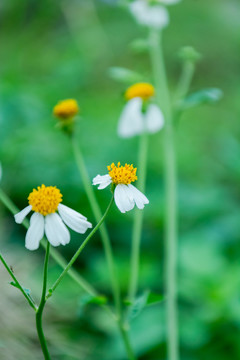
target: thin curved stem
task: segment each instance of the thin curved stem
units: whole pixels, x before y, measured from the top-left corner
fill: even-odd
[[[98,293],[96,289],[93,288],[91,284],[87,282],[84,278],[80,276],[76,270],[72,269],[70,269],[68,273],[69,276],[82,288],[88,293],[93,296],[97,296]],[[19,210],[16,206],[3,190],[0,187],[0,200],[5,206],[13,215],[19,212]],[[62,255],[58,253],[57,249],[52,248],[51,251],[51,256],[61,268],[65,268],[67,264],[67,262]],[[43,239],[40,244],[42,245],[44,249],[46,249],[48,241],[45,239]],[[25,228],[29,228],[29,222],[26,218],[22,224]]]
[[[175,101],[180,101],[178,100],[184,99],[187,94],[189,90],[190,85],[194,74],[195,68],[195,63],[191,62],[193,61],[188,60],[183,63],[182,70],[178,84],[175,95]]]
[[[6,262],[1,254],[0,255],[0,259],[6,269],[14,281],[14,286],[15,286],[21,291],[23,295],[26,299],[31,307],[36,311],[37,309],[37,307],[35,303],[32,298],[28,295],[24,289],[20,284],[13,272]]]
[[[128,294],[129,300],[133,301],[136,295],[138,285],[139,269],[140,248],[142,227],[143,221],[143,211],[135,210],[132,238],[131,263],[130,268],[130,280]],[[147,156],[148,150],[148,135],[145,131],[141,135],[140,140],[138,158],[138,170],[139,176],[138,185],[138,189],[143,192],[145,191],[146,179]]]
[[[165,239],[165,276],[166,298],[167,326],[167,338],[168,360],[179,360],[179,355],[177,309],[177,222],[177,186],[176,163],[176,159],[172,111],[169,92],[168,88],[165,68],[162,51],[161,34],[153,28],[150,33],[149,44],[154,76],[155,80],[157,101],[163,112],[165,117],[164,138],[165,181],[166,191],[166,211],[165,216],[166,220]]]
[[[109,212],[111,207],[113,203],[114,197],[112,196],[111,200],[104,214],[99,222],[90,233],[83,242],[80,246],[67,265],[63,271],[53,285],[49,290],[47,295],[46,296],[46,300],[51,296],[56,289],[59,284],[62,280],[65,275],[66,275],[73,264],[77,259],[80,254],[87,244],[92,237],[100,227],[104,221]]]
[[[40,302],[38,309],[36,313],[36,326],[39,339],[44,356],[45,360],[51,360],[50,355],[48,350],[47,345],[42,326],[42,316],[44,308],[46,301],[45,297],[46,295],[47,281],[48,269],[48,265],[50,248],[50,244],[49,242],[47,243],[46,252],[44,266],[43,283],[42,294]]]
[[[81,150],[79,145],[76,140],[75,136],[71,136],[71,142],[76,163],[83,182],[84,188],[86,192],[93,214],[97,223],[101,220],[102,216],[101,210],[98,204],[87,170]],[[107,261],[111,282],[114,300],[117,312],[118,314],[121,307],[121,300],[119,284],[114,263],[114,258],[110,240],[106,226],[103,224],[99,230],[102,240]]]

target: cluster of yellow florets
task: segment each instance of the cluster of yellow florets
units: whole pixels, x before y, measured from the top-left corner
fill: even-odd
[[[39,186],[30,193],[28,198],[29,204],[30,205],[32,206],[32,210],[41,214],[45,216],[52,213],[56,212],[57,209],[59,204],[62,200],[62,195],[60,192],[60,190],[55,187],[51,186],[46,187],[46,186],[42,184],[41,187]]]
[[[154,88],[151,84],[147,83],[136,83],[128,88],[125,93],[125,96],[126,100],[129,100],[133,98],[138,97],[142,98],[143,100],[147,100],[154,95]]]
[[[73,118],[79,111],[79,109],[77,101],[73,99],[68,99],[61,101],[54,107],[53,111],[54,115],[60,119],[65,120]]]
[[[133,165],[127,164],[124,165],[126,166],[121,166],[120,162],[118,162],[117,166],[113,163],[109,166],[107,167],[113,183],[117,185],[118,184],[129,184],[137,180],[137,178],[136,174],[137,168],[133,168]]]

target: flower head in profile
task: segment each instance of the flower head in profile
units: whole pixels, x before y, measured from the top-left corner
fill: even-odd
[[[67,99],[60,101],[54,106],[53,113],[55,116],[61,120],[68,120],[73,118],[79,111],[79,109],[77,101],[74,99]]]
[[[120,116],[118,127],[118,136],[125,138],[132,137],[140,134],[144,132],[150,133],[154,133],[158,131],[163,127],[164,123],[164,118],[160,108],[156,105],[150,102],[152,97],[154,96],[155,90],[151,84],[147,83],[136,83],[128,88],[125,93],[125,98],[127,102]]]
[[[62,204],[62,195],[57,187],[41,185],[37,189],[33,189],[28,198],[29,205],[14,216],[16,223],[21,224],[30,211],[34,211],[34,212],[30,219],[30,226],[26,234],[25,245],[27,249],[32,250],[38,249],[40,241],[43,237],[45,232],[47,239],[53,246],[64,245],[68,244],[70,240],[70,234],[65,224],[75,231],[82,234],[86,232],[87,229],[92,227],[91,223],[87,221],[87,218],[74,210]]]
[[[167,9],[163,6],[159,4],[162,2],[151,2],[147,0],[135,0],[129,4],[129,9],[131,13],[137,22],[141,25],[158,29],[161,29],[167,26],[169,22],[169,17]],[[163,0],[162,3],[164,5],[171,2],[171,0]]]
[[[97,189],[105,189],[108,185],[113,184],[114,190],[114,199],[117,206],[122,213],[124,213],[133,209],[135,205],[140,209],[143,209],[145,205],[149,203],[149,201],[143,193],[141,192],[131,183],[138,179],[136,175],[137,168],[134,168],[133,165],[125,164],[125,166],[121,166],[120,162],[118,162],[117,167],[113,162],[108,168],[108,174],[104,175],[97,175],[93,180],[93,185],[99,185]]]

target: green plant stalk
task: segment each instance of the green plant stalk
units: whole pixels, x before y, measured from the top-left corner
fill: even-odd
[[[172,113],[170,98],[167,82],[165,67],[163,57],[161,40],[161,33],[154,29],[151,29],[149,39],[150,53],[155,81],[157,101],[164,114],[165,119],[164,136],[164,149],[165,171],[166,201],[166,205],[165,252],[165,275],[166,297],[167,331],[167,346],[168,354],[167,358],[170,360],[179,360],[178,330],[177,311],[177,276],[176,272],[177,262],[177,188],[176,162],[175,147]]]
[[[128,357],[129,360],[136,360],[136,358],[135,356],[129,340],[128,332],[123,323],[121,322],[119,322],[119,329],[121,333],[125,346],[125,347]]]
[[[62,280],[63,278],[68,272],[73,264],[77,259],[80,254],[87,244],[92,237],[100,227],[104,221],[109,212],[110,209],[113,203],[114,197],[113,195],[111,199],[111,200],[104,214],[99,222],[90,233],[82,243],[65,268],[53,285],[49,290],[47,295],[46,296],[46,300],[50,297],[51,297],[53,293],[56,289],[59,284]]]
[[[76,260],[94,234],[95,234],[98,229],[100,230],[103,223],[109,212],[114,200],[114,196],[113,194],[110,202],[104,214],[98,223],[95,227],[83,242],[77,251],[67,265],[61,274],[50,289],[49,290],[47,295],[46,296],[45,300],[47,301],[47,299],[51,297],[53,293],[64,277],[70,269],[73,264]],[[128,336],[127,330],[125,328],[123,324],[123,318],[122,314],[121,303],[120,303],[117,309],[117,313],[118,317],[115,319],[117,323],[124,342],[125,346],[129,359],[130,360],[135,360]]]
[[[191,84],[195,69],[195,64],[193,61],[187,60],[188,61],[184,61],[180,78],[178,84],[175,95],[175,101],[177,102],[185,98],[189,90]]]
[[[186,96],[189,90],[192,79],[194,74],[195,68],[195,63],[189,60],[183,63],[182,72],[180,77],[175,95],[175,107],[173,117],[174,121],[177,122],[181,116],[182,112],[181,107],[181,102]]]
[[[37,309],[37,307],[33,300],[31,299],[20,284],[19,282],[6,262],[1,254],[0,255],[0,259],[6,269],[14,281],[17,286],[17,288],[21,291],[23,295],[26,299],[31,307],[36,311]]]
[[[71,141],[72,146],[74,155],[79,172],[82,178],[83,184],[94,216],[97,223],[101,222],[102,214],[95,195],[85,164],[83,156],[79,146],[73,134]],[[116,308],[118,315],[121,311],[121,301],[119,284],[116,273],[116,269],[115,269],[113,253],[110,240],[105,224],[104,223],[100,229],[100,233],[103,243],[105,253],[107,261],[109,272],[111,279],[111,284]]]
[[[135,210],[132,239],[131,259],[130,272],[130,280],[128,293],[128,297],[130,301],[134,301],[137,292],[139,273],[140,246],[141,240],[141,236],[143,220],[143,211]],[[148,135],[146,131],[141,134],[140,140],[138,156],[138,173],[140,174],[138,182],[138,188],[141,192],[145,192],[146,178],[147,159],[148,147]]]
[[[82,288],[88,293],[93,296],[97,296],[98,292],[83,278],[79,275],[77,271],[73,269],[69,269],[68,275]],[[0,200],[5,206],[13,215],[19,212],[20,211],[12,201],[2,189],[0,187]],[[52,248],[51,249],[51,256],[61,268],[65,268],[67,264],[66,260],[60,255],[56,249]],[[44,249],[46,249],[48,241],[45,239],[43,239],[40,244],[42,245]],[[25,228],[29,228],[29,222],[26,218],[22,223]]]
[[[50,249],[50,244],[51,243],[47,242],[46,252],[44,266],[43,283],[42,294],[40,302],[38,309],[36,313],[36,326],[39,339],[44,356],[45,360],[51,360],[48,349],[42,326],[42,316],[44,308],[46,301],[45,297],[46,295],[48,266],[49,257]]]

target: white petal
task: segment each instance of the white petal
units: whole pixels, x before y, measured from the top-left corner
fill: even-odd
[[[52,246],[56,246],[61,245],[59,244],[66,245],[70,240],[70,234],[67,228],[58,214],[54,213],[50,214],[45,217],[45,232],[48,239]]]
[[[34,250],[38,249],[40,241],[43,238],[44,234],[44,216],[39,213],[36,212],[31,216],[30,221],[30,226],[27,232],[25,242],[25,247],[29,250]]]
[[[142,109],[142,99],[137,97],[128,101],[123,110],[119,120],[118,127],[118,135],[121,137],[126,138],[134,136],[140,134],[143,130],[143,117],[141,109]]]
[[[108,185],[112,183],[112,179],[109,174],[105,174],[107,175],[98,175],[93,179],[93,183],[91,184],[95,185],[99,185],[98,188],[99,189],[103,189],[107,187]]]
[[[62,204],[59,204],[58,209],[60,215],[64,222],[72,229],[77,232],[82,234],[85,233],[88,228],[92,228],[92,224],[86,220],[88,219],[82,215],[74,210]]]
[[[115,189],[114,194],[114,196],[115,202],[120,211],[123,213],[132,209],[133,209],[134,205],[134,201],[132,196],[131,195],[128,190],[127,185],[123,184],[118,184]]]
[[[145,115],[146,127],[148,132],[153,133],[155,133],[161,129],[163,129],[162,128],[164,124],[164,119],[163,114],[158,106],[154,104],[150,104],[147,109],[147,111]]]
[[[26,207],[18,213],[14,215],[15,221],[16,223],[21,224],[25,218],[29,213],[32,209],[32,207],[33,206],[29,205]]]
[[[169,17],[168,12],[163,6],[159,5],[152,5],[148,4],[145,0],[136,0],[132,2],[131,2],[129,6],[130,6],[130,10],[132,14],[135,18],[136,20],[139,24],[157,28],[157,29],[161,29],[168,25],[169,21]]]
[[[131,193],[133,198],[136,205],[139,209],[143,209],[145,204],[148,204],[149,202],[149,201],[145,195],[134,186],[131,184],[129,184],[127,185]]]

